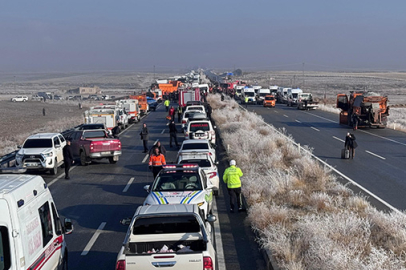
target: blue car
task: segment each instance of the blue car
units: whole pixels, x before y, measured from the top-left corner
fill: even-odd
[[[147,102],[149,106],[149,110],[151,111],[155,111],[157,106],[158,106],[158,104],[156,100],[152,98],[147,96]]]

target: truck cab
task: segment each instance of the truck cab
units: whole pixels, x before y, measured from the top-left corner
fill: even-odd
[[[298,88],[296,89],[288,89],[287,94],[287,106],[292,106],[290,107],[297,106],[298,102],[298,95],[304,92],[300,89]]]

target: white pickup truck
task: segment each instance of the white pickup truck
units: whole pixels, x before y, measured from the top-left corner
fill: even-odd
[[[212,224],[216,219],[214,215],[209,215],[206,220],[203,219],[198,206],[194,204],[187,205],[181,204],[166,204],[164,205],[152,205],[140,206],[136,211],[132,219],[122,219],[121,224],[129,226],[127,234],[117,258],[116,266],[116,270],[156,269],[163,267],[169,268],[173,270],[185,269],[192,270],[212,270],[216,269],[216,253],[214,247],[214,231]]]

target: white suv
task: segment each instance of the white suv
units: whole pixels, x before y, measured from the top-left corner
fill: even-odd
[[[18,96],[14,97],[10,100],[13,102],[24,102],[28,101],[28,97],[26,96]]]
[[[59,133],[40,133],[28,137],[16,155],[16,159],[17,167],[29,170],[49,170],[51,174],[56,175],[58,170],[58,167],[63,164],[63,148],[66,144],[65,138]]]
[[[216,134],[214,128],[217,128],[216,127],[212,125],[211,121],[206,119],[201,119],[203,120],[198,120],[188,121],[188,122],[185,129],[185,139],[205,139],[209,140],[211,144],[215,145],[216,141]]]

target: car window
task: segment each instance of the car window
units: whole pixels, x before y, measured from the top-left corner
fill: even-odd
[[[52,139],[27,139],[23,146],[23,148],[52,148]]]
[[[63,136],[59,135],[58,134],[59,140],[60,138],[61,143],[65,142],[65,138]]]
[[[60,219],[57,213],[54,203],[51,203],[53,218],[55,230],[57,235],[62,235],[62,225],[60,221]]]
[[[163,171],[157,178],[153,184],[152,191],[175,191],[196,190],[202,190],[202,187],[199,175],[196,171]]]
[[[55,147],[59,145],[60,147],[60,142],[57,136],[53,138],[54,147]]]
[[[8,228],[4,226],[0,226],[0,270],[3,270],[10,269],[11,264],[11,260],[10,245]]]
[[[183,215],[181,216],[175,216],[170,218],[166,217],[145,217],[137,218],[134,223],[132,231],[134,235],[150,234],[159,234],[182,233],[194,233],[200,231],[200,227],[198,222],[193,215]]]
[[[49,203],[47,202],[41,206],[38,210],[41,224],[43,243],[43,247],[45,247],[48,242],[52,239],[53,235],[52,217],[49,205]]]
[[[209,123],[205,122],[192,122],[194,123],[190,123],[189,128],[190,132],[194,132],[199,130],[206,131],[210,131],[210,127]]]
[[[186,144],[183,144],[182,149],[183,150],[192,150],[197,149],[195,150],[207,149],[205,150],[209,149],[209,147],[207,143],[190,143]]]
[[[102,130],[99,130],[95,131],[89,131],[84,133],[84,138],[102,138],[106,136],[104,131]]]
[[[199,167],[211,167],[211,164],[209,160],[205,159],[185,159],[180,162],[180,164],[198,164]]]

